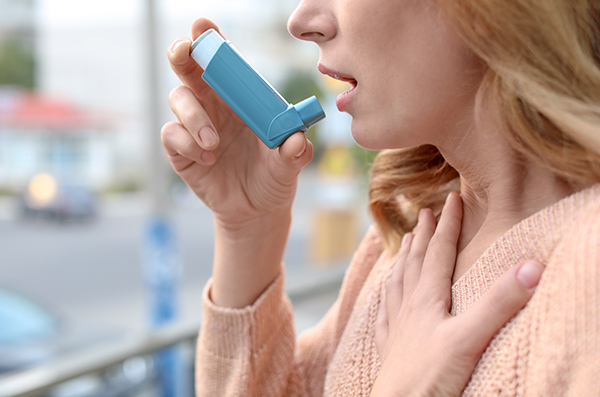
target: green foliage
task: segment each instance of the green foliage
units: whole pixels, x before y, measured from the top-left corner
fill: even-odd
[[[309,74],[301,72],[297,73],[291,73],[282,85],[280,92],[288,102],[295,104],[311,96],[315,95],[322,103],[324,95],[319,85],[315,82],[315,78]],[[318,138],[320,124],[315,124],[307,133],[307,137],[313,144],[315,148],[315,157],[318,158],[322,150],[322,145]]]
[[[365,149],[355,144],[353,148],[354,156],[359,166],[361,174],[365,179],[369,177],[371,167],[375,158],[379,152],[379,151]]]
[[[282,85],[281,92],[288,102],[293,103],[297,103],[315,94],[321,101],[323,96],[323,92],[314,80],[313,76],[305,73],[292,73]]]
[[[32,51],[26,48],[25,44],[15,39],[9,38],[0,47],[0,85],[8,85],[19,86],[30,90],[34,88],[35,82],[34,73],[35,63]]]
[[[4,186],[0,186],[0,197],[3,196],[13,196],[15,195],[15,191],[14,190]]]
[[[101,195],[107,195],[125,193],[131,193],[140,191],[143,187],[141,182],[137,180],[131,179],[122,179],[124,180],[114,181],[109,185],[105,186],[101,191]]]

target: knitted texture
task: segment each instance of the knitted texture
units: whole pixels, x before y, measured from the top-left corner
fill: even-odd
[[[475,369],[463,395],[470,396],[600,396],[600,184],[566,198],[520,222],[498,239],[452,287],[452,315],[459,315],[470,308],[506,270],[528,259],[534,259],[546,265],[546,269],[532,299],[493,339]],[[252,306],[241,309],[228,309],[215,306],[210,300],[210,281],[205,289],[203,322],[198,345],[196,375],[198,396],[368,396],[381,366],[374,342],[374,325],[380,302],[393,262],[385,256],[375,228],[371,228],[352,260],[337,301],[320,323],[304,333],[295,342],[292,307],[283,292],[283,276],[279,277]]]

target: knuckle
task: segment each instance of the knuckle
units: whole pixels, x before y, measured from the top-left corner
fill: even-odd
[[[183,120],[187,120],[187,122],[189,122],[195,125],[196,124],[200,124],[204,121],[203,114],[199,107],[195,106],[186,109],[182,112],[182,116]],[[199,125],[198,127],[194,126],[194,130],[198,133],[201,127]]]
[[[419,283],[416,288],[414,292],[411,300],[414,307],[421,309],[425,308],[429,308],[435,305],[439,300],[436,294],[430,293],[430,289],[426,283]]]
[[[448,247],[455,246],[451,238],[445,234],[438,231],[436,231],[431,238],[429,243],[428,250],[438,251]]]
[[[412,268],[415,266],[421,266],[424,258],[427,251],[427,247],[415,247],[408,253],[406,261],[406,269]]]
[[[197,143],[193,140],[187,140],[183,148],[182,149],[182,153],[191,154],[200,149],[200,148]]]
[[[171,90],[170,94],[169,95],[169,102],[171,103],[175,100],[181,97],[187,89],[185,86],[181,85],[180,85]]]
[[[178,125],[176,122],[168,122],[162,127],[161,132],[161,139],[164,145],[166,145],[170,144],[176,132]]]
[[[494,313],[498,320],[506,319],[514,313],[519,300],[518,296],[513,294],[508,291],[501,292],[496,289],[492,289],[489,293],[490,293],[489,300],[489,308],[492,313]]]
[[[436,234],[433,235],[428,244],[428,253],[436,253],[443,249],[446,243],[446,241],[444,241],[443,237],[436,233]]]

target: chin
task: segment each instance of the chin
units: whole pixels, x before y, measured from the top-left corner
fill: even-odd
[[[365,136],[364,134],[357,134],[353,132],[352,131],[352,136],[356,144],[365,149],[372,150],[381,150],[380,145],[377,144],[376,140],[372,139],[372,137]]]
[[[404,145],[398,145],[398,142],[393,142],[394,139],[390,139],[398,136],[398,131],[387,131],[385,127],[381,126],[368,126],[357,123],[353,118],[351,126],[351,133],[354,140],[361,147],[368,150],[376,150],[393,149],[407,147]]]
[[[351,134],[355,142],[360,146],[365,149],[372,150],[379,150],[383,149],[380,137],[373,133],[374,129],[366,127],[365,125],[358,122],[353,117],[351,125]]]

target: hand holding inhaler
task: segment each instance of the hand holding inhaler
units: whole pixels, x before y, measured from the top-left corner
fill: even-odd
[[[202,77],[222,78],[235,70],[223,73],[213,70],[219,64],[216,52],[210,57],[205,70],[192,57],[200,49],[197,43],[192,52],[192,40],[183,37],[172,44],[168,53],[172,69],[184,84],[172,90],[168,102],[177,120],[166,124],[162,131],[162,140],[174,170],[199,198],[212,210],[216,220],[227,226],[236,227],[249,220],[261,218],[278,211],[288,212],[295,196],[298,173],[312,160],[313,146],[302,131],[323,115],[317,101],[309,99],[303,102],[313,103],[316,113],[311,117],[306,116],[308,107],[288,105],[272,88],[269,94],[264,93],[270,86],[248,66],[244,76],[251,75],[260,95],[271,95],[265,106],[257,103],[256,94],[252,92],[251,106],[262,106],[262,117],[266,109],[272,110],[272,119],[282,119],[279,114],[297,116],[288,118],[304,123],[298,128],[293,127],[277,135],[266,145],[255,136],[247,124],[263,126],[274,126],[277,122],[261,123],[253,121],[256,115],[247,113],[244,117],[253,119],[246,124]],[[218,35],[215,24],[205,19],[197,19],[192,28],[193,39],[198,43],[200,38],[215,35],[221,42],[220,50],[230,54],[229,45]],[[246,64],[241,57],[235,60],[235,65]],[[248,101],[230,94],[238,102]],[[268,148],[274,145],[279,145],[275,151]],[[236,83],[241,79],[234,76]]]
[[[229,105],[207,84],[202,75],[210,75],[214,78],[215,71],[210,72],[218,63],[214,55],[212,61],[208,63],[206,72],[192,57],[192,41],[186,37],[173,42],[168,54],[171,66],[183,84],[172,91],[169,98],[171,109],[177,117],[177,121],[165,124],[162,133],[162,139],[173,168],[184,181],[212,210],[217,219],[238,224],[246,219],[259,217],[278,208],[289,210],[294,197],[298,173],[312,160],[313,146],[302,131],[305,125],[278,134],[270,142],[270,146],[279,139],[277,150],[272,150],[255,136],[242,118],[237,116]],[[192,27],[193,38],[206,37],[203,33],[218,35],[215,25],[206,19],[198,19]],[[306,107],[297,113],[298,106],[288,105],[282,109],[284,103],[282,98],[277,104],[279,113],[290,114],[306,114]],[[261,79],[257,84],[262,91],[269,85]],[[268,98],[269,102],[262,108],[273,109],[273,98]],[[230,47],[219,37],[224,51]],[[251,107],[261,105],[252,100]],[[273,90],[271,96],[281,97]],[[234,98],[239,102],[246,99]],[[259,78],[258,73],[251,78]],[[220,78],[227,75],[220,73]],[[298,116],[295,120],[303,120]]]
[[[288,104],[285,100],[239,53],[229,42],[224,40],[214,29],[209,29],[196,39],[192,45],[191,57],[205,70],[202,77],[214,90],[254,132],[270,149],[280,146],[293,133],[306,130],[326,116],[317,99],[313,96],[295,105]]]
[[[213,284],[210,296],[216,305],[229,307],[243,307],[252,303],[281,271],[281,265],[291,222],[291,209],[296,191],[298,174],[313,158],[313,147],[300,128],[274,150],[267,147],[201,77],[204,71],[191,56],[192,39],[183,38],[173,42],[168,52],[171,67],[182,82],[169,96],[169,104],[177,119],[166,124],[161,131],[162,140],[173,169],[190,188],[211,210],[214,216],[215,246],[213,261]],[[197,19],[192,26],[192,38],[196,38],[209,29],[216,29],[215,24],[206,19]]]

